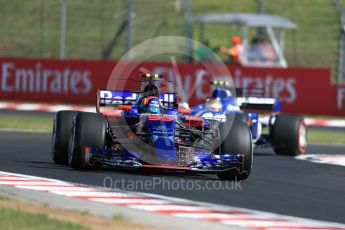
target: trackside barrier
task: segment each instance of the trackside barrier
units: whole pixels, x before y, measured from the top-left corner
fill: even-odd
[[[84,105],[96,105],[96,92],[98,88],[106,88],[109,78],[118,62],[114,61],[61,60],[55,59],[23,58],[16,58],[0,57],[0,101],[36,102],[52,104],[56,103]],[[299,113],[315,115],[340,115],[345,116],[345,86],[332,85],[330,69],[318,68],[289,68],[285,69],[271,68],[249,68],[234,66],[227,66],[237,87],[248,88],[264,88],[264,97],[281,97],[283,105],[283,112],[290,113]],[[164,90],[171,92],[177,92],[183,101],[187,101],[192,105],[203,102],[210,93],[213,87],[208,83],[212,80],[229,80],[228,73],[213,71],[207,66],[196,64],[178,64],[174,67],[171,63],[153,62],[146,62],[142,63],[132,63],[133,69],[126,73],[126,76],[113,76],[110,84],[114,90],[140,90],[140,82],[128,81],[120,84],[113,81],[118,77],[122,78],[138,76],[143,70],[161,74],[167,79],[174,82],[163,86]]]

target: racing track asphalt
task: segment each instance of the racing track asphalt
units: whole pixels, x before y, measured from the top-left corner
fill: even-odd
[[[167,189],[167,180],[182,188],[182,183],[175,182],[183,179],[185,187],[199,184],[201,186],[214,182],[225,186],[225,182],[219,182],[215,175],[190,175],[171,173],[160,173],[156,171],[130,171],[103,169],[99,171],[87,172],[76,171],[64,166],[54,165],[51,160],[50,149],[51,133],[27,133],[0,131],[0,171],[5,171],[45,177],[63,180],[71,182],[102,186],[106,177],[119,181],[123,179],[127,181],[125,186],[129,186],[136,181],[154,180],[166,180],[160,185],[156,185],[154,191],[151,190],[152,186],[147,188],[138,188],[137,191],[159,194],[206,202],[271,212],[288,215],[341,223],[345,223],[345,167],[333,165],[319,164],[298,160],[291,157],[279,156],[274,155],[271,149],[256,151],[254,155],[254,163],[251,177],[247,180],[240,183],[241,189],[234,190],[228,189],[204,189],[199,190]],[[337,154],[345,154],[345,146],[310,145],[307,150],[308,153]],[[119,182],[117,188],[122,188]]]

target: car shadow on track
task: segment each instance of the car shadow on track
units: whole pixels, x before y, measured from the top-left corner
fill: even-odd
[[[219,180],[215,175],[205,174],[199,174],[192,172],[185,172],[168,170],[156,169],[149,169],[127,168],[118,168],[105,166],[98,170],[79,170],[75,172],[85,172],[97,174],[104,174],[123,173],[136,176],[152,176],[177,177],[187,179],[212,180]],[[41,161],[25,161],[21,160],[16,162],[24,164],[31,168],[59,170],[76,171],[69,167],[70,166],[54,164],[53,162]]]
[[[55,164],[53,162],[39,161],[28,161],[18,160],[13,162],[24,164],[30,167],[37,168],[57,169],[66,169],[70,168],[68,166]]]
[[[94,174],[109,174],[109,176],[116,175],[116,173],[126,174],[129,175],[143,177],[166,177],[183,179],[212,180],[219,180],[216,174],[205,174],[193,172],[177,171],[166,169],[154,169],[132,168],[121,168],[111,167],[105,166],[98,170],[82,170],[76,171],[69,167],[70,166],[54,164],[53,162],[41,161],[26,161],[22,160],[17,162],[25,164],[29,167],[40,169],[45,169],[62,170],[80,172],[86,172]],[[270,149],[260,149],[254,151],[254,157],[279,157],[274,154]]]
[[[175,177],[187,179],[211,180],[219,180],[216,176],[215,174],[204,174],[193,172],[180,171],[156,169],[128,169],[109,167],[104,167],[100,170],[95,172],[106,173],[124,173],[130,175],[137,176],[154,177],[158,176],[163,177]]]

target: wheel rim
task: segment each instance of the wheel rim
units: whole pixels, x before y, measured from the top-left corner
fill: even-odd
[[[249,130],[250,138],[251,142],[251,146],[250,153],[251,151],[250,158],[251,163],[250,161],[250,166],[249,173],[247,170],[248,176],[249,176],[252,169],[253,163],[253,157],[254,153],[253,155],[254,146],[254,142],[252,137],[252,133],[250,129]]]
[[[302,154],[304,153],[307,146],[307,134],[306,125],[304,121],[302,121],[299,126],[298,135],[298,141],[299,149]]]
[[[53,162],[55,157],[55,153],[56,137],[56,122],[54,118],[53,128],[52,137],[52,156]]]
[[[75,137],[74,132],[75,134],[74,123],[73,126],[72,131],[69,143],[68,154],[68,161],[70,165],[71,165],[73,157],[74,143],[75,140],[74,135]]]

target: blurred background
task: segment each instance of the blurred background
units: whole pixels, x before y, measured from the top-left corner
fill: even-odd
[[[119,59],[129,47],[153,37],[167,35],[175,35],[184,36],[186,32],[186,20],[191,16],[195,16],[207,12],[263,12],[282,16],[288,18],[298,25],[298,29],[286,33],[286,58],[290,66],[307,66],[330,67],[334,71],[337,65],[339,39],[341,26],[339,12],[333,1],[321,0],[307,0],[303,1],[289,0],[261,0],[243,0],[239,1],[221,0],[214,1],[202,0],[105,0],[99,1],[92,0],[0,0],[0,52],[2,56],[41,57],[58,57],[62,56],[69,59]],[[218,46],[227,42],[230,35],[234,33],[234,28],[225,26],[209,25],[205,36],[210,42],[212,46]],[[61,55],[61,33],[63,29],[61,21],[65,16],[65,52]],[[198,39],[199,27],[194,25],[192,32],[193,38]],[[129,38],[127,22],[130,17],[131,36]],[[345,5],[345,0],[340,0],[336,2]]]
[[[238,87],[265,87],[266,96],[283,98],[284,112],[320,115],[345,115],[345,109],[345,0],[307,0],[303,1],[291,0],[243,0],[239,1],[229,0],[101,0],[0,0],[0,56],[2,84],[0,99],[4,101],[85,104],[93,104],[96,89],[105,87],[108,77],[119,59],[130,50],[142,42],[161,36],[179,36],[201,42],[217,54],[226,64]],[[179,46],[175,56],[178,64],[189,63],[185,66],[180,65],[179,73],[174,73],[170,53],[144,57],[144,66],[151,72],[157,71],[173,80],[180,76],[182,84],[186,90],[201,67],[193,64],[202,63],[202,56],[210,55],[206,59],[213,59],[214,55],[195,42],[189,46],[186,41],[186,46]],[[261,47],[268,38],[268,50],[275,50],[271,63],[231,63],[231,48],[236,47],[233,42],[234,35],[240,35],[247,53],[254,47],[253,42],[258,37]],[[84,81],[77,85],[78,90],[62,92],[54,89],[52,68],[63,73],[71,68],[84,76]],[[238,23],[240,16],[231,21],[213,23],[207,22],[201,27],[200,20],[203,16],[213,14],[222,16],[237,13],[242,15],[248,13],[262,17],[266,15],[270,17],[261,27]],[[35,92],[31,86],[40,84],[39,77],[34,76],[34,69],[40,69],[52,75],[47,84],[53,85],[38,87]],[[205,93],[200,91],[197,95],[190,95],[189,99],[192,104],[200,103],[211,87],[204,85]],[[276,27],[269,25],[280,20],[292,26]],[[323,100],[316,103],[314,91],[322,93],[317,96]],[[46,94],[40,90],[47,87],[51,90]],[[220,77],[209,74],[203,79],[212,78]],[[275,36],[270,35],[269,29],[274,31]],[[73,76],[67,78],[74,84]],[[31,87],[28,93],[26,85]]]

